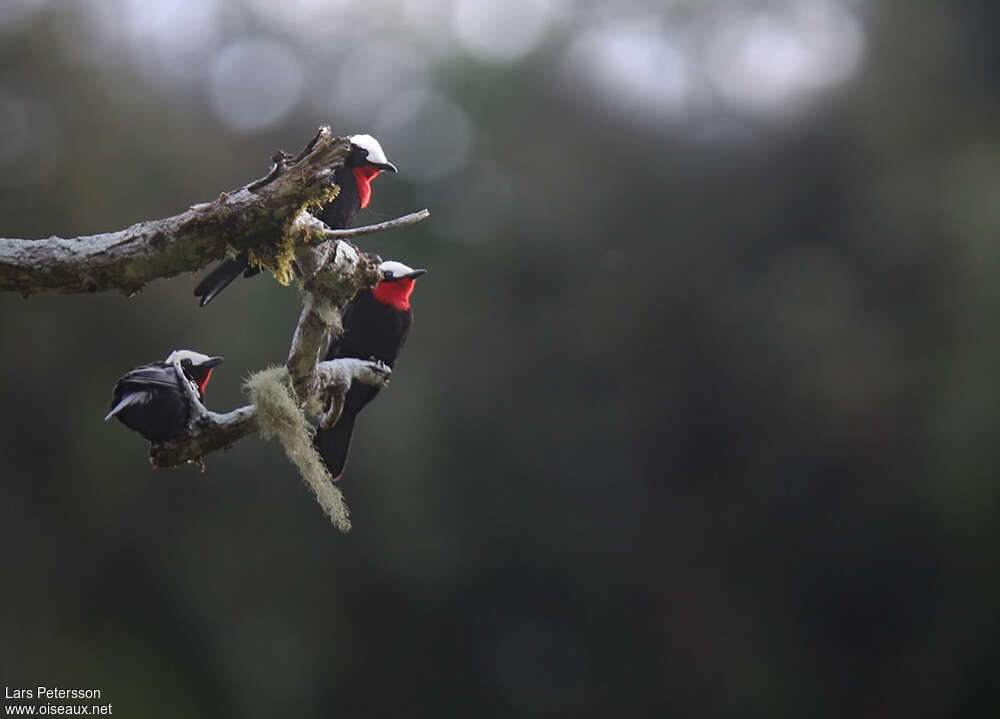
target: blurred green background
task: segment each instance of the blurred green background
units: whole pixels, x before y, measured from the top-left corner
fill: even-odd
[[[237,282],[207,309],[198,309],[190,275],[155,282],[138,296],[0,296],[3,684],[100,688],[118,717],[394,716],[463,717],[986,716],[996,711],[1000,394],[995,316],[1000,308],[1000,6],[989,0],[896,3],[856,0],[571,2],[567,0],[242,0],[3,0],[0,4],[0,236],[87,235],[174,213],[263,175],[276,148],[297,152],[320,125],[377,135],[401,174],[379,178],[366,223],[429,206],[434,216],[416,227],[361,239],[361,248],[431,270],[414,293],[415,325],[389,388],[361,417],[343,486],[354,516],[350,535],[333,530],[276,443],[249,439],[198,468],[152,472],[142,439],[103,417],[117,376],[182,346],[226,357],[207,396],[216,411],[242,404],[240,382],[249,372],[284,360],[299,308],[297,293],[265,277]]]

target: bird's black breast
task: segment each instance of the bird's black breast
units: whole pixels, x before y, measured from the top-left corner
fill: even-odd
[[[400,310],[377,301],[369,288],[359,291],[352,301],[345,306],[342,316],[343,332],[340,338],[331,344],[326,356],[326,360],[342,358],[376,359],[392,367],[405,341],[412,323],[412,311]],[[347,415],[354,415],[378,394],[379,389],[354,381],[347,395],[343,411]]]
[[[316,216],[333,229],[346,229],[352,226],[360,209],[360,197],[356,179],[351,167],[344,166],[339,168],[335,171],[335,182],[340,187],[340,191],[334,201],[325,206]]]
[[[374,358],[392,367],[397,358],[409,332],[412,322],[412,311],[395,308],[377,301],[370,290],[364,289],[346,306],[342,318],[344,332],[339,341],[331,345],[326,359],[349,357],[364,359]]]

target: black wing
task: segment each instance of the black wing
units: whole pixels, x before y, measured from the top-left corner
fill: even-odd
[[[161,363],[146,365],[142,365],[131,370],[119,379],[115,388],[115,392],[134,391],[145,386],[163,387],[174,389],[178,388],[177,376],[173,366]]]

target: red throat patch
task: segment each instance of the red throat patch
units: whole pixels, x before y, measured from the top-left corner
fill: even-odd
[[[357,183],[360,200],[360,207],[365,208],[370,204],[372,192],[371,185],[371,181],[381,173],[381,169],[373,166],[353,167],[353,173]]]
[[[209,369],[204,377],[199,384],[199,390],[204,398],[207,386],[212,375],[212,369]]]
[[[415,280],[411,278],[406,278],[398,280],[380,282],[372,291],[373,295],[379,302],[393,307],[398,310],[410,310],[410,298],[415,287]]]

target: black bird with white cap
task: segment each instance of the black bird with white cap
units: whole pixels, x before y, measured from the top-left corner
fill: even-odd
[[[369,206],[372,196],[372,181],[384,171],[397,172],[397,168],[387,158],[379,142],[367,133],[348,136],[351,146],[343,165],[334,170],[334,182],[341,188],[335,200],[322,208],[317,217],[333,229],[346,229],[352,226],[360,210]],[[203,307],[242,273],[246,278],[257,274],[261,269],[249,265],[248,255],[244,253],[238,257],[222,262],[200,281],[194,291]]]
[[[192,391],[202,402],[214,368],[223,361],[223,357],[213,357],[189,350],[175,350],[164,361],[135,367],[119,379],[114,387],[110,411],[104,421],[114,417],[152,443],[162,443],[178,437],[186,431],[194,409],[190,399]],[[188,383],[188,389],[182,385],[181,381]]]
[[[427,270],[411,268],[398,261],[385,261],[378,266],[380,280],[374,288],[360,290],[353,299],[344,306],[342,313],[343,333],[330,344],[325,359],[352,358],[380,361],[392,368],[408,336],[413,320],[410,298],[414,290],[416,278],[424,274]],[[348,390],[340,416],[330,429],[318,428],[315,443],[332,476],[337,480],[343,472],[357,414],[379,393],[379,388],[354,380]]]

